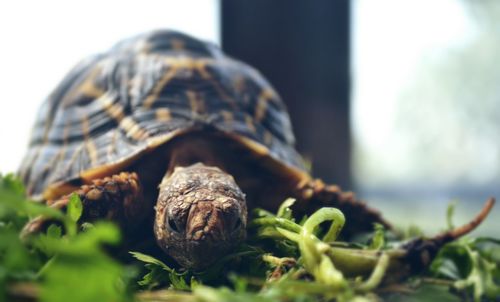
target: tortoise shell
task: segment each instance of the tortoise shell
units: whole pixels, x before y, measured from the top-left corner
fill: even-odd
[[[42,105],[33,129],[28,151],[20,169],[20,175],[26,184],[29,195],[36,199],[49,199],[70,191],[64,187],[79,182],[87,183],[92,179],[115,173],[125,169],[152,150],[164,145],[173,138],[196,129],[211,129],[231,138],[249,150],[272,162],[271,167],[292,175],[298,181],[308,178],[302,159],[294,148],[294,137],[289,116],[285,106],[271,85],[252,67],[228,57],[216,46],[175,31],[154,31],[120,42],[108,52],[87,58],[75,66]]]

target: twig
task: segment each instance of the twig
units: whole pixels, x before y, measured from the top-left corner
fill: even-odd
[[[486,218],[491,211],[495,203],[495,198],[491,197],[485,203],[481,210],[472,220],[465,224],[459,227],[444,232],[433,237],[430,241],[434,242],[435,245],[439,247],[445,244],[455,240],[471,232],[479,226]]]

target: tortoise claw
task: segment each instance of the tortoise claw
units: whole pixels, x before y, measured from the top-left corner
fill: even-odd
[[[124,224],[125,227],[133,227],[136,222],[140,222],[146,212],[142,208],[145,206],[142,199],[142,188],[136,173],[132,173],[122,172],[122,173],[101,179],[92,180],[92,184],[82,186],[74,192],[63,196],[58,199],[47,201],[47,205],[60,210],[65,211],[72,194],[77,194],[82,202],[83,210],[81,221],[94,221],[98,219],[109,219]],[[31,234],[37,233],[42,231],[54,220],[41,216],[39,216],[28,222],[21,233],[21,237],[25,238]]]
[[[296,195],[299,202],[294,206],[294,211],[302,215],[312,213],[322,207],[328,206],[337,208],[343,212],[346,217],[347,222],[341,234],[348,238],[357,233],[368,232],[372,232],[374,223],[382,224],[386,229],[393,230],[392,226],[387,220],[383,218],[380,212],[370,207],[364,202],[359,200],[352,191],[343,192],[339,186],[326,184],[322,181],[317,179],[312,181],[300,184],[297,190]]]

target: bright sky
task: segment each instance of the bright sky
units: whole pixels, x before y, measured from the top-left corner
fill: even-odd
[[[400,93],[412,80],[418,64],[424,55],[428,55],[433,51],[445,50],[450,46],[463,40],[470,29],[469,20],[460,2],[456,0],[416,0],[411,1],[391,0],[356,0],[354,6],[353,43],[353,61],[352,68],[354,76],[353,103],[353,125],[356,136],[364,143],[371,145],[380,144],[386,134],[390,133],[391,128],[390,119],[380,118],[375,121],[373,116],[387,117],[391,116],[390,110],[398,100]]]
[[[37,1],[17,0],[15,1],[0,1],[0,93],[1,97],[0,122],[0,172],[4,173],[17,170],[26,149],[31,128],[40,103],[55,87],[74,64],[89,54],[106,50],[119,40],[144,31],[162,28],[177,29],[203,39],[219,43],[220,38],[219,19],[219,0],[133,0],[129,1],[117,0],[91,0],[83,1],[51,0]]]
[[[404,177],[406,169],[411,169],[416,164],[407,157],[403,144],[395,139],[395,113],[396,103],[403,101],[402,94],[409,84],[413,83],[418,66],[425,57],[431,57],[467,41],[468,37],[473,35],[473,27],[462,2],[458,0],[414,0],[410,1],[392,0],[355,0],[353,4],[353,31],[352,35],[353,51],[352,74],[353,78],[352,115],[351,119],[355,144],[364,149],[369,156],[362,161],[355,155],[355,177],[361,183],[368,181],[362,167],[368,162],[380,164],[387,171],[379,171],[377,176],[382,177],[384,173],[399,173]]]

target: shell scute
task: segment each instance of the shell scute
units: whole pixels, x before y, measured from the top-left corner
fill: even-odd
[[[204,125],[230,135],[242,137],[252,142],[249,147],[264,150],[275,160],[292,167],[303,169],[302,161],[294,148],[294,138],[289,117],[285,106],[269,83],[254,69],[245,64],[225,56],[217,47],[177,32],[156,30],[119,43],[108,52],[85,59],[74,67],[42,105],[33,129],[30,146],[20,169],[20,174],[28,188],[28,194],[39,197],[50,184],[72,181],[91,171],[136,159],[149,148],[158,146],[177,134],[196,126]]]

